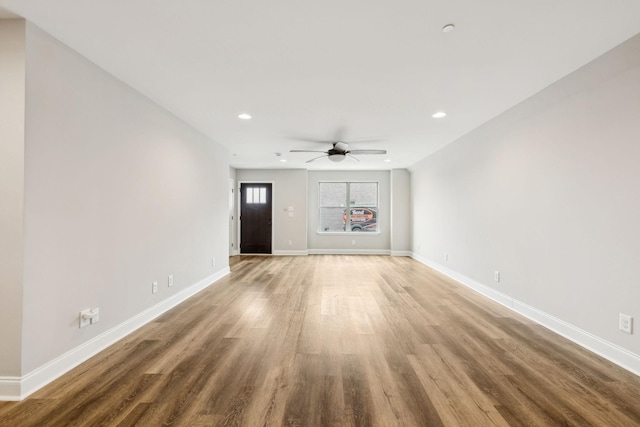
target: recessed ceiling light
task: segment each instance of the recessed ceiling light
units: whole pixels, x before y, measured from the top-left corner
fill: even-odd
[[[248,120],[252,118],[252,116],[246,113],[242,113],[238,115],[238,119],[239,118],[243,120]]]
[[[384,162],[388,162],[387,163],[391,162],[391,159],[385,159]]]
[[[279,160],[281,161],[280,162],[284,163],[288,161],[287,160],[283,158]]]
[[[436,118],[436,119],[445,117],[447,114],[444,112],[440,111],[435,113],[431,116],[434,118]]]
[[[455,25],[450,23],[450,24],[445,25],[442,29],[442,32],[447,33],[454,31],[455,27]]]

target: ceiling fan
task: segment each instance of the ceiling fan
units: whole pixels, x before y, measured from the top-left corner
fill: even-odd
[[[341,162],[348,156],[356,161],[360,161],[353,154],[361,155],[382,154],[386,154],[386,150],[373,150],[369,149],[349,150],[349,144],[342,141],[333,142],[333,147],[326,151],[312,150],[290,150],[290,152],[300,152],[323,153],[323,155],[311,159],[305,162],[309,163],[321,158],[326,157],[330,160],[336,162]]]

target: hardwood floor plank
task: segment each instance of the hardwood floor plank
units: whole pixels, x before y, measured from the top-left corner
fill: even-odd
[[[230,259],[231,274],[146,325],[21,402],[0,402],[0,427],[83,426],[372,426],[640,426],[640,378],[464,287],[407,257],[326,255],[298,257],[240,256]]]
[[[425,345],[419,356],[413,355],[408,355],[409,361],[426,392],[430,397],[437,412],[445,425],[503,426],[509,426],[496,409],[491,401],[473,381],[462,372],[457,371],[453,376],[451,368],[432,346]]]
[[[401,395],[392,370],[385,355],[386,344],[379,335],[374,336],[363,336],[368,342],[369,350],[366,354],[365,358],[366,362],[365,369],[367,374],[367,378],[373,402],[378,411],[377,418],[384,420],[390,425],[407,426],[421,425],[422,420],[416,418],[414,412],[410,411]]]
[[[0,402],[0,426],[4,427],[25,426],[34,426],[37,419],[41,419],[43,413],[51,413],[58,406],[58,401],[54,399],[42,399],[33,398],[20,402]]]
[[[249,426],[277,426],[281,425],[285,415],[286,404],[291,388],[292,367],[273,367],[268,369],[267,373],[262,383],[258,387],[253,395],[253,399],[248,404],[247,415],[244,421]]]
[[[344,355],[342,365],[342,382],[344,405],[344,412],[345,422],[358,427],[363,426],[369,426],[373,425],[376,418],[376,409],[371,398],[370,389],[364,367],[365,356],[359,355]]]
[[[141,403],[137,404],[133,410],[121,421],[117,425],[117,427],[132,427],[136,426],[145,414],[151,403]]]
[[[66,423],[80,425],[90,425],[89,420],[93,414],[89,408],[100,412],[113,406],[114,402],[111,395],[119,389],[124,390],[128,388],[128,382],[135,378],[126,374],[140,371],[143,367],[146,358],[154,354],[159,346],[159,342],[152,340],[144,340],[128,352],[128,358],[124,360],[118,359],[117,363],[109,364],[99,378],[93,377],[93,381],[86,381],[85,377],[78,387],[64,386],[65,394],[60,395],[58,400],[73,400],[76,404],[62,407],[53,407],[48,411],[42,411],[39,416],[31,418],[35,425],[62,425]],[[71,377],[76,374],[73,370]]]

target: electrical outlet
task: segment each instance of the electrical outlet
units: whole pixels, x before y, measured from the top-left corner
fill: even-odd
[[[449,258],[448,253],[445,252],[444,257],[446,262],[447,261],[448,261]]]
[[[90,313],[90,309],[86,309],[88,310],[83,310],[79,312],[79,327],[82,328],[89,325],[91,321],[90,317],[86,316]]]
[[[619,316],[619,330],[629,334],[633,334],[633,317],[630,316],[622,313],[620,313]]]
[[[168,285],[169,287],[173,286],[173,275],[169,275],[168,278]]]
[[[495,272],[494,270],[494,278],[495,282],[500,282],[500,272],[496,270]]]
[[[212,258],[212,266],[215,266],[216,262],[215,258]]]
[[[154,294],[158,292],[158,283],[159,282],[155,281],[153,282],[152,283],[152,293]]]
[[[97,306],[96,308],[91,310],[91,314],[92,316],[90,320],[91,325],[92,324],[95,324],[99,322],[99,309]]]
[[[292,246],[292,240],[288,240],[288,246]]]
[[[354,245],[356,245],[356,241],[354,240],[352,240],[351,244]]]
[[[79,312],[79,326],[80,328],[90,325],[88,324],[93,324],[98,323],[99,319],[99,308],[94,308],[92,309],[86,309]]]

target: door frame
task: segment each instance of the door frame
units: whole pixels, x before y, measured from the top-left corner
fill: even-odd
[[[241,214],[241,188],[242,184],[271,184],[271,206],[272,210],[271,215],[272,220],[271,231],[271,254],[254,254],[257,255],[273,255],[274,251],[274,239],[275,235],[274,231],[275,225],[275,182],[268,180],[241,180],[237,182],[236,190],[237,195],[236,204],[237,209],[236,216],[238,220],[237,235],[237,240],[238,244],[236,249],[238,254],[242,255],[240,246],[241,242],[241,231],[242,227]]]
[[[229,256],[234,256],[238,254],[238,250],[237,245],[235,239],[236,235],[235,231],[237,214],[236,210],[236,199],[235,178],[229,178],[229,191],[231,191],[229,199],[230,203],[229,210],[229,251]]]

